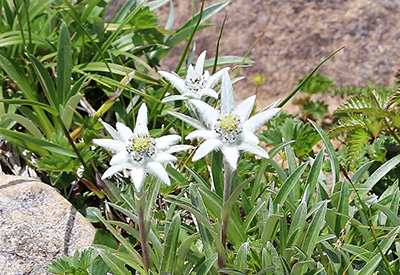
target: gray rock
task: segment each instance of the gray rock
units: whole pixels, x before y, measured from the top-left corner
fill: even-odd
[[[90,246],[94,238],[95,228],[66,200],[52,187],[32,178],[0,175],[0,275],[46,274],[47,265],[52,260],[62,255],[71,255],[77,250],[81,250]]]

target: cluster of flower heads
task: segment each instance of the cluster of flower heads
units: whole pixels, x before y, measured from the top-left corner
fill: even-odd
[[[240,153],[246,151],[265,158],[269,157],[267,152],[259,146],[259,138],[253,133],[257,130],[281,110],[276,107],[276,103],[265,108],[260,112],[250,117],[255,101],[255,96],[251,96],[235,107],[232,83],[228,72],[230,68],[225,68],[210,76],[209,71],[204,71],[205,51],[199,57],[195,66],[189,65],[185,79],[173,72],[158,71],[158,72],[176,88],[180,95],[172,95],[164,98],[163,103],[178,100],[184,100],[196,109],[199,118],[194,118],[173,112],[169,113],[198,129],[189,134],[185,139],[204,139],[193,156],[193,161],[197,161],[215,150],[220,150],[232,169],[236,169]],[[147,106],[143,103],[139,110],[133,133],[128,127],[118,122],[116,126],[117,130],[113,129],[110,125],[103,123],[105,128],[114,139],[94,139],[94,143],[105,148],[114,154],[110,162],[110,168],[105,171],[102,178],[107,178],[121,171],[129,170],[131,178],[136,190],[140,192],[147,174],[153,174],[166,184],[171,184],[164,166],[168,163],[176,160],[172,153],[187,150],[192,147],[188,145],[173,145],[180,141],[180,135],[169,135],[153,139],[149,134],[147,126]],[[220,109],[215,109],[201,99],[205,97],[218,98],[218,94],[213,88],[221,81],[221,92]]]

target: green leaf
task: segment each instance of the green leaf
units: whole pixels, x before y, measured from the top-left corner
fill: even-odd
[[[34,106],[44,110],[54,115],[58,114],[57,113],[57,110],[53,108],[53,107],[43,103],[39,102],[35,100],[17,99],[0,99],[0,102],[3,102],[7,104],[23,105],[30,106]]]
[[[277,274],[285,274],[283,266],[281,262],[281,259],[278,253],[275,248],[271,242],[268,242],[267,245],[267,249],[270,254],[271,254],[272,258],[272,264],[275,266],[274,271]]]
[[[347,252],[362,260],[367,262],[371,256],[372,254],[372,252],[364,248],[357,245],[349,244],[344,243],[342,247],[340,248]]]
[[[196,274],[197,275],[204,275],[211,274],[209,273],[212,268],[217,260],[218,256],[218,255],[216,252],[209,257],[200,265],[198,270]]]
[[[237,254],[234,265],[235,269],[241,272],[246,273],[247,267],[247,259],[249,246],[249,242],[244,242],[240,247],[237,253]]]
[[[371,134],[364,129],[360,128],[358,128],[347,132],[346,142],[347,144],[346,149],[347,147],[346,163],[347,167],[351,167],[351,163],[352,164],[358,159],[359,159],[366,146],[371,138]]]
[[[287,247],[291,247],[294,245],[299,245],[299,243],[298,242],[302,240],[301,236],[304,236],[307,220],[306,222],[307,210],[307,203],[304,201],[302,201],[297,208],[293,216],[288,235]]]
[[[303,244],[302,249],[307,257],[311,257],[312,253],[313,252],[318,241],[318,237],[320,232],[325,224],[325,220],[327,208],[327,202],[324,202],[318,209],[312,221],[309,226],[308,230],[307,230]]]
[[[79,93],[69,98],[69,100],[65,103],[65,107],[60,106],[60,116],[62,121],[67,129],[69,129],[71,126],[76,107],[80,101],[83,97],[83,95]]]
[[[243,227],[243,232],[246,234],[250,227],[251,223],[255,217],[256,215],[264,205],[265,203],[265,201],[261,201],[263,202],[257,204],[257,206],[256,206],[246,215],[246,219],[244,220]]]
[[[363,185],[364,186],[363,190],[358,191],[360,197],[362,197],[366,195],[384,176],[400,163],[400,155],[397,155],[397,156],[393,158],[386,162],[375,171],[367,180]]]
[[[238,56],[219,56],[217,62],[217,66],[222,66],[238,64],[246,64],[250,64],[254,63],[254,61],[248,58],[244,59],[244,57]],[[215,58],[211,58],[206,60],[205,59],[204,68],[208,68],[213,67],[213,66],[215,62]]]
[[[64,21],[61,26],[58,48],[57,57],[57,93],[56,95],[58,104],[64,105],[64,101],[71,88],[71,80],[72,58],[71,41],[69,31],[67,26]]]
[[[46,69],[40,61],[39,61],[32,55],[28,55],[29,58],[32,63],[33,67],[45,94],[50,106],[57,110],[60,103],[57,99],[57,93],[52,79]]]
[[[342,187],[339,193],[340,195],[339,204],[337,208],[337,212],[344,214],[345,216],[349,215],[349,199],[350,195],[349,188],[349,184],[346,182],[342,182]],[[345,225],[347,221],[347,219],[342,215],[337,215],[336,217],[334,230],[336,235],[339,236],[340,232]]]
[[[189,236],[185,239],[182,242],[182,243],[178,249],[178,253],[176,265],[176,274],[184,274],[182,271],[183,266],[189,254],[189,251],[192,244],[196,242],[199,238],[199,234],[197,233],[196,233]]]
[[[17,145],[39,154],[42,155],[47,155],[48,151],[59,154],[74,158],[76,157],[75,153],[45,140],[34,137],[27,134],[6,129],[0,127],[0,137],[1,137],[7,140],[11,140],[17,143]]]
[[[104,261],[109,267],[114,274],[123,275],[132,275],[132,273],[126,268],[124,263],[120,258],[115,256],[107,250],[105,249],[97,249],[98,252],[101,257]]]
[[[144,265],[143,259],[132,245],[132,244],[127,241],[120,233],[118,233],[114,227],[100,215],[96,215],[98,218],[106,227],[112,234],[126,249],[132,259],[141,266],[145,266]]]
[[[208,230],[212,236],[214,240],[217,251],[223,255],[224,255],[224,249],[218,237],[218,235],[215,230],[212,226],[207,218],[200,212],[190,204],[182,199],[179,199],[174,196],[168,195],[165,199],[166,201],[177,205],[183,208],[188,211],[196,217]]]
[[[7,74],[15,83],[21,90],[26,98],[27,99],[33,101],[37,101],[36,92],[32,88],[32,84],[26,76],[24,72],[21,71],[19,67],[13,65],[16,64],[4,53],[0,50],[0,65]],[[37,117],[40,122],[46,137],[51,138],[54,132],[54,128],[47,117],[43,110],[39,108],[35,105],[33,105],[33,109],[35,112]]]
[[[10,119],[16,122],[26,129],[27,131],[35,137],[41,139],[43,135],[33,122],[27,118],[21,115],[17,114],[10,113],[6,113],[4,114],[0,114],[0,120]]]
[[[289,174],[292,174],[295,170],[297,167],[296,157],[292,148],[289,144],[288,146],[285,147],[285,152],[286,158],[288,162],[289,170]]]
[[[275,205],[283,205],[285,202],[290,193],[294,187],[296,185],[300,182],[300,178],[307,166],[307,165],[308,164],[304,163],[298,167],[286,180],[278,192],[274,202]]]
[[[164,245],[164,250],[161,263],[160,272],[166,272],[172,275],[175,269],[176,254],[178,243],[178,239],[180,228],[180,222],[181,224],[179,212],[173,219],[171,224],[168,229],[166,233],[166,239]]]
[[[400,220],[396,214],[391,210],[387,207],[378,203],[371,202],[370,205],[376,208],[382,212],[395,226],[399,226],[400,224]]]
[[[319,126],[314,122],[310,120],[309,121],[312,125],[317,131],[321,137],[324,144],[326,148],[328,153],[331,166],[332,174],[332,190],[336,190],[334,188],[336,183],[339,179],[339,163],[336,154],[335,150],[328,136],[327,135],[320,126]]]
[[[311,168],[309,174],[307,178],[307,184],[309,187],[310,195],[309,197],[311,198],[313,193],[317,190],[316,189],[317,183],[322,170],[322,166],[325,152],[324,148],[322,148],[317,155],[315,159],[312,163]]]
[[[198,226],[198,230],[200,234],[202,242],[204,247],[204,251],[206,255],[211,255],[214,250],[214,245],[213,240],[211,235],[207,230],[202,224],[202,223],[197,221]],[[190,198],[192,203],[204,216],[208,218],[207,210],[202,198],[196,186],[192,184],[190,186]]]

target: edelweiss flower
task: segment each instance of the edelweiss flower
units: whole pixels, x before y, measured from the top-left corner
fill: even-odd
[[[94,139],[93,143],[102,147],[110,151],[114,154],[110,162],[111,167],[106,170],[101,179],[110,177],[123,170],[129,170],[131,180],[135,187],[136,191],[141,192],[143,184],[147,174],[153,174],[166,184],[170,185],[170,180],[164,166],[166,163],[176,161],[176,157],[170,154],[188,149],[192,146],[184,145],[178,145],[170,146],[180,141],[180,135],[169,135],[157,138],[152,138],[149,134],[147,126],[147,107],[143,103],[139,110],[135,127],[133,133],[131,129],[121,123],[116,124],[116,130],[106,123],[102,123],[113,139]]]
[[[279,112],[281,108],[275,108],[275,105],[265,109],[257,114],[249,118],[255,102],[255,96],[251,96],[235,107],[234,102],[232,83],[227,72],[222,74],[221,103],[220,110],[216,110],[204,102],[199,100],[189,100],[196,108],[207,128],[202,128],[191,120],[191,124],[198,129],[189,134],[185,139],[205,139],[196,152],[193,157],[193,162],[205,156],[213,150],[221,150],[225,159],[233,169],[237,169],[237,164],[240,152],[245,151],[258,155],[265,158],[269,158],[267,152],[259,146],[259,138],[253,133]]]
[[[191,99],[199,99],[204,96],[209,96],[217,99],[218,95],[212,88],[217,85],[220,79],[223,72],[229,70],[229,68],[225,68],[217,72],[211,76],[208,71],[204,71],[204,66],[206,51],[205,51],[200,54],[197,60],[195,67],[190,64],[188,68],[186,78],[182,79],[179,75],[174,72],[169,73],[164,71],[159,71],[159,73],[175,87],[181,95],[175,95],[169,96],[163,99],[162,102],[166,102],[178,100]]]

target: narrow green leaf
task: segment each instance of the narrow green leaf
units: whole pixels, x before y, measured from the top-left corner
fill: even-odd
[[[250,59],[239,56],[219,56],[217,62],[217,66],[224,66],[228,65],[241,64],[243,61],[243,64],[250,64],[254,63],[254,61]],[[211,59],[207,59],[204,64],[204,68],[208,68],[213,67],[213,66],[215,62],[215,58],[209,58]]]
[[[7,140],[17,140],[19,144],[18,145],[29,150],[33,152],[39,153],[42,155],[47,155],[44,150],[74,158],[76,157],[75,153],[45,140],[34,137],[24,133],[6,129],[0,127],[0,137],[1,137]]]
[[[349,199],[350,195],[349,188],[349,184],[346,182],[342,182],[342,187],[340,193],[339,205],[337,207],[337,212],[339,212],[345,215],[349,215]],[[340,232],[345,225],[347,221],[345,217],[341,215],[337,215],[336,218],[334,231],[335,231],[336,236],[340,236]]]
[[[134,222],[137,224],[138,224],[138,217],[132,212],[116,204],[110,203],[106,203],[111,206],[115,209],[122,213],[128,217]],[[149,226],[150,227],[150,231],[149,232],[148,237],[154,247],[160,252],[164,251],[161,243],[153,229]],[[128,201],[128,199],[126,195],[122,194],[123,199],[129,204]]]
[[[319,126],[314,122],[310,120],[308,120],[312,126],[316,129],[322,140],[326,148],[328,153],[331,166],[332,174],[332,190],[336,190],[334,188],[336,183],[339,179],[339,163],[336,154],[335,150],[329,138],[322,128]]]
[[[249,242],[244,242],[240,247],[236,256],[235,262],[234,265],[235,269],[241,272],[246,273],[247,267],[247,259],[249,246]]]
[[[371,257],[372,253],[372,252],[364,248],[357,245],[349,244],[344,243],[342,247],[340,248],[347,252],[362,260],[367,262]]]
[[[7,74],[15,83],[21,90],[26,98],[27,100],[37,101],[36,92],[32,88],[32,84],[23,72],[16,66],[14,66],[14,62],[4,53],[0,50],[0,65]],[[36,113],[36,115],[41,124],[43,131],[47,138],[51,138],[54,132],[54,128],[46,115],[43,110],[34,105],[33,104],[33,109]]]
[[[199,235],[200,234],[196,233],[189,236],[185,239],[182,242],[182,243],[178,249],[178,255],[176,265],[176,274],[185,274],[182,272],[183,266],[188,256],[188,253],[190,249],[190,246],[194,243],[199,239]]]
[[[4,114],[0,114],[0,120],[10,119],[18,123],[23,127],[31,134],[35,137],[41,139],[43,135],[37,127],[32,121],[25,117],[21,115],[17,114],[10,113],[6,113]]]
[[[272,264],[275,266],[274,271],[277,274],[285,274],[284,269],[282,265],[280,256],[271,242],[268,242],[267,244],[267,248],[270,253],[271,253],[272,259]]]
[[[287,158],[289,170],[289,175],[293,173],[297,168],[297,166],[296,157],[294,152],[291,146],[289,145],[287,145],[284,150],[285,150],[286,160]]]
[[[387,207],[378,203],[371,202],[370,205],[376,208],[382,212],[382,213],[386,215],[386,216],[394,225],[395,226],[399,226],[400,224],[400,220],[396,214],[391,210]]]
[[[191,126],[195,127],[197,129],[201,129],[205,128],[203,124],[202,124],[197,120],[189,116],[176,112],[168,111],[167,113],[177,118],[190,125]]]
[[[128,23],[142,8],[146,1],[143,1],[138,5],[127,15],[123,17],[123,21],[121,22],[119,26],[107,39],[103,44],[102,42],[101,48],[96,54],[93,59],[93,61],[97,61],[101,59],[101,58],[108,49],[112,48],[111,45],[116,39],[120,34],[124,28]],[[127,1],[126,4],[133,4],[136,2],[133,2]],[[124,12],[131,9],[126,9],[122,8],[121,10]],[[118,20],[118,18],[115,19]]]
[[[317,182],[319,177],[322,170],[323,159],[324,157],[324,151],[326,151],[322,148],[317,155],[311,166],[311,167],[307,180],[306,184],[309,186],[310,195],[309,197],[311,198],[313,193],[316,191]],[[308,202],[310,202],[309,198],[308,197]]]
[[[287,179],[287,176],[283,170],[276,162],[276,161],[270,158],[271,159],[266,159],[266,161],[270,164],[271,164],[278,174],[280,178],[284,181],[288,180]]]
[[[299,245],[299,241],[303,240],[302,239],[301,236],[304,236],[306,224],[307,222],[305,216],[306,218],[307,212],[307,203],[304,201],[302,201],[297,208],[293,216],[292,222],[289,229],[287,246],[285,247],[291,247],[294,245]]]
[[[247,232],[249,229],[251,223],[256,215],[264,205],[265,203],[265,201],[261,201],[263,202],[257,204],[247,215],[245,220],[243,224],[243,232],[247,233]]]
[[[304,163],[300,166],[289,176],[280,189],[275,199],[275,205],[283,205],[294,186],[300,182],[300,178],[307,166],[307,165],[308,164]]]
[[[169,227],[168,232],[166,232],[166,239],[164,245],[164,249],[161,263],[160,272],[166,272],[170,274],[173,274],[175,269],[176,253],[178,244],[178,239],[180,228],[180,224],[181,222],[179,213],[177,214],[176,214],[172,221],[171,225]]]
[[[183,200],[179,199],[174,196],[168,195],[165,199],[166,201],[177,205],[183,208],[188,211],[192,214],[208,229],[210,233],[213,237],[217,250],[220,254],[224,255],[224,249],[218,237],[218,235],[212,226],[209,222],[209,221],[204,215],[191,205]]]
[[[66,129],[70,129],[74,113],[75,113],[75,110],[78,104],[83,97],[83,95],[79,93],[69,98],[69,100],[65,103],[65,107],[62,107],[62,105],[60,105],[60,116],[66,128]]]
[[[144,266],[143,258],[142,258],[136,250],[122,235],[118,233],[114,227],[100,215],[95,214],[98,218],[107,228],[116,239],[125,247],[127,251],[130,255],[140,266]]]
[[[71,80],[72,60],[72,56],[71,43],[69,31],[67,26],[64,21],[61,26],[58,48],[57,57],[57,102],[64,106],[64,101],[67,99],[66,96],[69,92],[71,87]]]
[[[209,273],[212,268],[216,262],[218,258],[218,254],[216,253],[214,253],[203,262],[200,266],[196,274],[197,275],[204,275],[211,274]]]
[[[400,163],[400,155],[397,155],[397,156],[393,158],[386,162],[375,171],[367,180],[364,184],[365,189],[358,192],[360,197],[362,197],[366,195],[379,181],[381,179],[389,172]]]
[[[211,174],[214,185],[215,191],[222,199],[223,196],[224,181],[223,164],[223,159],[222,152],[220,151],[214,151],[209,154],[209,156],[211,164]]]
[[[48,101],[50,105],[51,106],[55,109],[58,110],[58,105],[59,107],[60,103],[57,99],[57,93],[52,79],[46,69],[41,62],[37,60],[33,55],[29,55],[29,58],[32,63],[33,67],[41,85]]]
[[[225,1],[227,2],[223,2],[212,5],[204,9],[202,15],[201,19],[201,23],[202,23],[209,19],[209,18],[217,13],[229,4],[229,1]],[[182,25],[179,29],[180,30],[188,28],[191,28],[193,24],[195,24],[198,22],[200,15],[199,13],[197,14]]]
[[[282,107],[296,94],[307,80],[311,78],[311,77],[319,68],[321,66],[327,61],[344,48],[344,46],[343,46],[331,54],[314,68],[309,75],[302,80],[301,82],[278,106],[278,107]]]
[[[131,272],[126,268],[124,263],[117,257],[116,257],[113,255],[108,251],[104,249],[97,249],[98,252],[101,257],[104,261],[109,267],[114,274],[125,275],[131,275]]]
[[[307,230],[303,244],[302,249],[307,256],[307,257],[311,257],[313,250],[314,250],[317,243],[319,234],[324,225],[325,221],[325,216],[327,209],[327,202],[324,202],[319,208],[312,221],[309,226],[308,230]]]
[[[206,255],[210,255],[214,252],[213,249],[214,245],[212,236],[202,224],[201,222],[197,221],[198,226],[198,230],[200,234],[202,242],[204,247],[204,251]],[[192,184],[190,186],[190,198],[192,203],[204,216],[208,218],[207,211],[206,207],[200,194],[196,186]]]
[[[53,108],[53,107],[43,103],[39,102],[35,100],[17,99],[0,99],[0,102],[3,102],[7,104],[23,105],[30,106],[34,106],[44,110],[54,115],[58,114],[57,113],[57,110]]]

